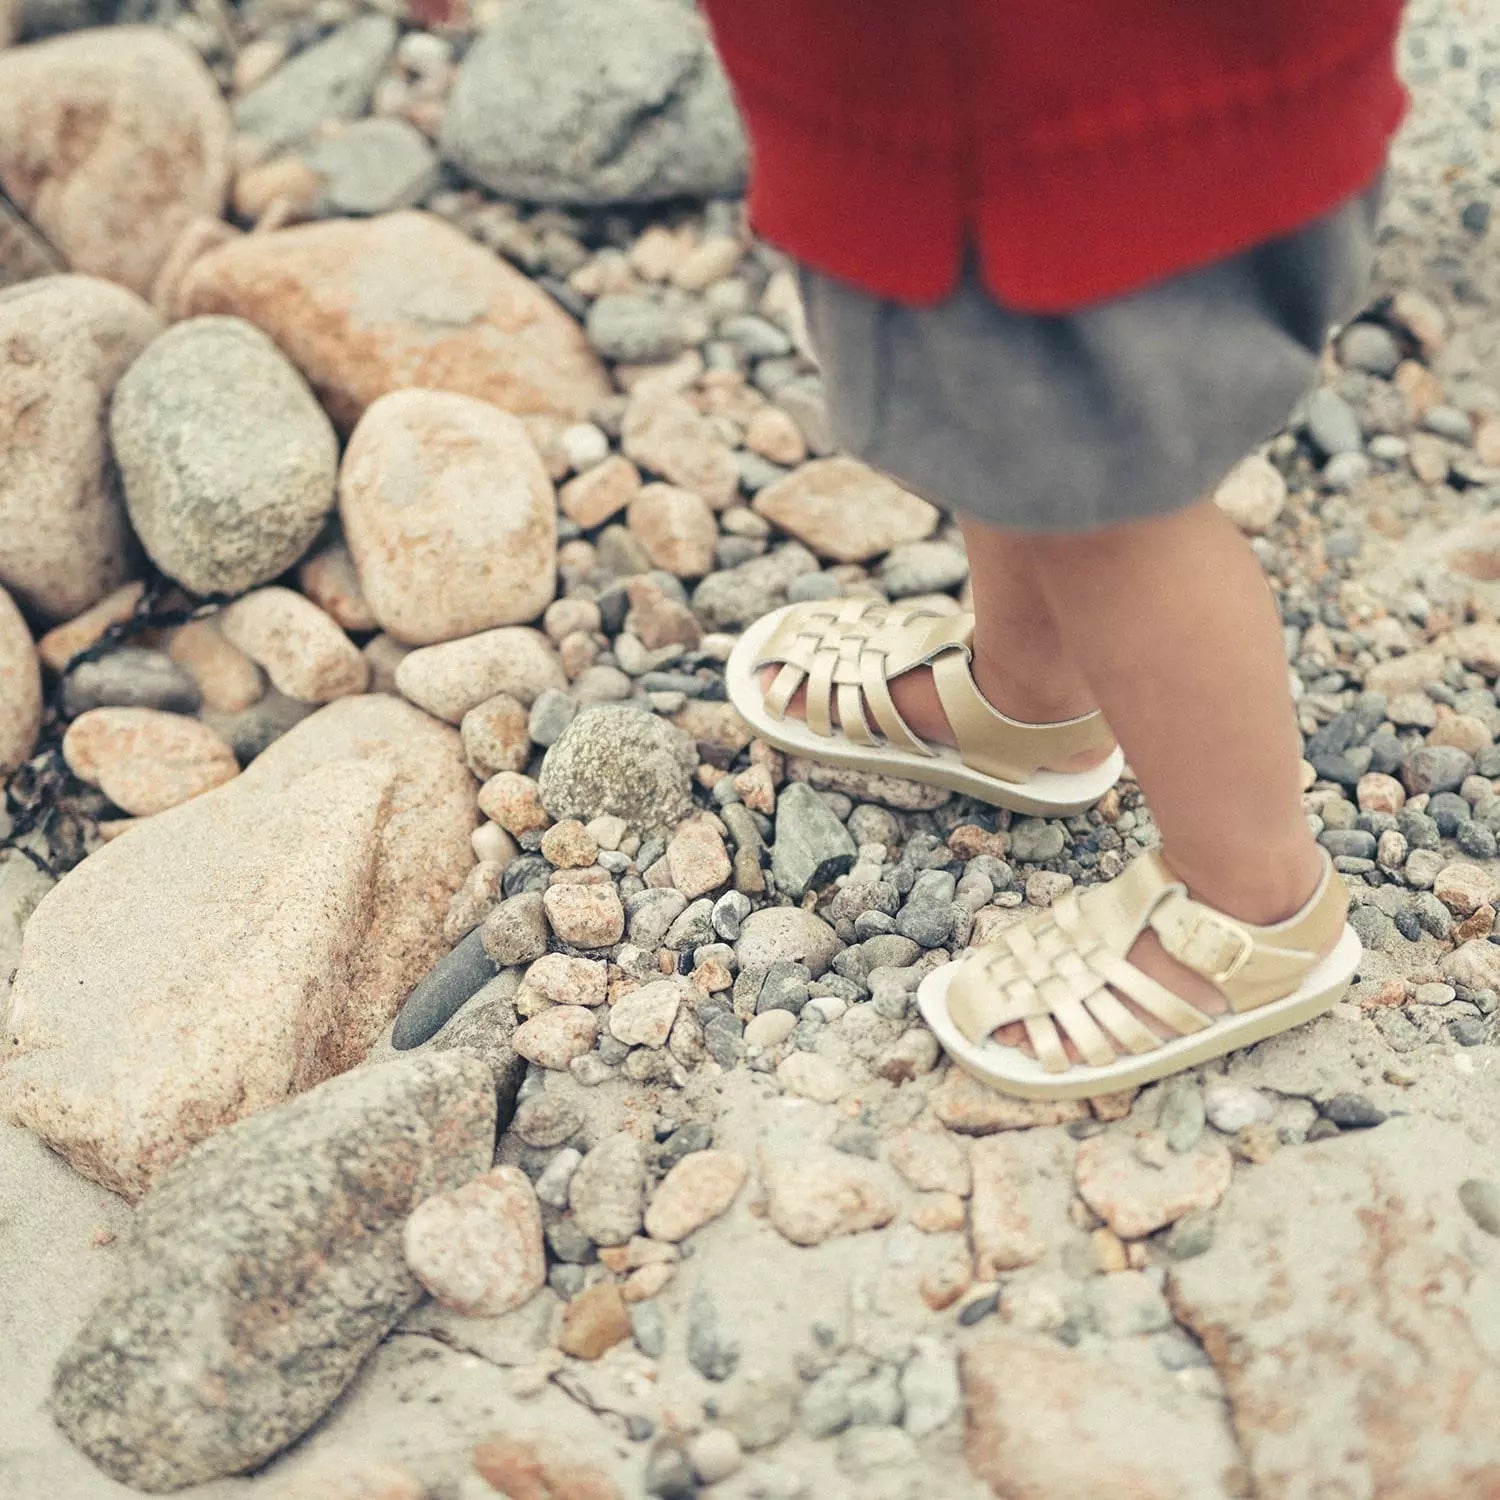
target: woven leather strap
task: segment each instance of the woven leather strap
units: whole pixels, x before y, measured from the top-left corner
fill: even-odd
[[[1039,1062],[1049,1071],[1062,1072],[1070,1066],[1063,1040],[1068,1039],[1087,1066],[1107,1066],[1122,1052],[1154,1051],[1163,1041],[1122,1002],[1128,1000],[1176,1037],[1203,1030],[1215,1020],[1131,964],[1126,956],[1144,931],[1154,929],[1167,953],[1217,987],[1232,1012],[1248,1010],[1292,994],[1343,926],[1348,903],[1347,891],[1328,863],[1318,891],[1295,917],[1269,928],[1244,925],[1192,899],[1158,854],[1141,857],[1115,882],[1064,896],[1050,909],[1022,922],[966,957],[947,993],[950,1016],[962,1032],[976,1045],[1000,1027],[1022,1022]]]
[[[964,764],[985,775],[1012,782],[1026,781],[1041,767],[1112,743],[1112,736],[1098,712],[1055,724],[1025,724],[994,710],[979,691],[970,670],[973,618],[966,614],[945,615],[928,608],[895,606],[876,599],[816,601],[788,610],[756,658],[756,669],[777,664],[780,669],[765,695],[765,707],[775,718],[783,718],[797,690],[806,687],[806,725],[825,739],[837,733],[860,746],[888,745],[925,757],[936,753],[905,722],[890,695],[889,684],[894,678],[917,667],[928,666]]]

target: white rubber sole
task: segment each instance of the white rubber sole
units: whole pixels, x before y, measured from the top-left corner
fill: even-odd
[[[1116,784],[1124,770],[1124,755],[1118,746],[1100,766],[1081,773],[1037,772],[1025,782],[1014,783],[981,774],[964,765],[955,750],[937,746],[932,756],[922,756],[887,746],[860,746],[837,734],[827,737],[815,734],[800,718],[775,719],[766,709],[754,661],[784,614],[784,608],[755,621],[741,636],[726,663],[726,689],[731,703],[759,737],[787,752],[821,762],[940,786],[1012,811],[1039,816],[1066,816],[1088,810]]]
[[[1128,1055],[1105,1067],[1072,1066],[1065,1073],[1049,1073],[1035,1059],[987,1038],[981,1045],[971,1042],[952,1021],[945,1000],[961,959],[933,971],[919,985],[917,996],[921,1014],[949,1056],[970,1074],[1003,1093],[1040,1101],[1095,1097],[1137,1087],[1251,1045],[1310,1020],[1340,1001],[1358,970],[1363,950],[1357,933],[1347,924],[1337,947],[1307,975],[1296,993],[1247,1013],[1226,1015],[1205,1030],[1166,1043],[1146,1054]]]

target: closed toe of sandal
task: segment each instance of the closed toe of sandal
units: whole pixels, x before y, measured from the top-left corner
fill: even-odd
[[[1216,1058],[1307,1021],[1339,1001],[1359,967],[1362,946],[1347,919],[1348,891],[1328,860],[1320,886],[1301,912],[1271,927],[1246,925],[1194,900],[1158,854],[1142,856],[1113,882],[1065,895],[1054,906],[1020,922],[989,942],[927,976],[917,991],[922,1014],[953,1061],[1002,1092],[1041,1100],[1089,1097],[1131,1088]],[[1225,1000],[1224,1014],[1209,1015],[1134,966],[1128,957],[1138,938],[1153,930],[1167,955],[1208,981]],[[997,1028],[1022,1023],[1035,1056],[994,1040]],[[1161,1037],[1125,1004],[1127,1000],[1171,1035]]]
[[[1117,746],[1099,766],[1075,773],[1041,769],[1114,742],[1098,712],[1054,724],[1028,724],[1010,718],[985,701],[971,672],[973,618],[860,598],[791,604],[760,619],[742,634],[725,668],[730,700],[758,736],[788,752],[832,764],[934,784],[1019,812],[1052,816],[1076,813],[1094,805],[1119,779],[1125,763]],[[892,701],[890,682],[917,667],[929,667],[942,708],[957,741],[957,748],[927,743],[910,729]],[[788,706],[799,689],[806,689],[806,720],[788,715]],[[760,684],[766,667],[778,668],[769,689]]]

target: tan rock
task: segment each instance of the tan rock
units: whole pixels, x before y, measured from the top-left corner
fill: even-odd
[[[959,1068],[951,1067],[931,1098],[934,1114],[945,1127],[967,1136],[985,1136],[999,1131],[1070,1123],[1089,1118],[1090,1114],[1087,1104],[1081,1101],[1062,1101],[1052,1102],[1023,1100],[985,1087]]]
[[[1493,677],[1500,673],[1500,621],[1478,621],[1461,627],[1445,635],[1437,644],[1437,648],[1449,656],[1456,656],[1467,667]]]
[[[511,1044],[517,1054],[543,1068],[565,1070],[573,1059],[591,1051],[597,1038],[599,1022],[592,1010],[579,1006],[557,1005],[524,1022],[514,1033]]]
[[[502,771],[492,776],[479,791],[478,804],[482,812],[509,833],[516,836],[549,826],[550,817],[541,804],[538,784],[531,778],[516,772]]]
[[[536,619],[552,600],[556,587],[556,503],[552,484],[522,423],[488,402],[444,391],[406,390],[386,394],[369,407],[350,438],[339,476],[339,502],[344,529],[365,595],[381,628],[398,639],[424,645]]]
[[[540,1206],[530,1180],[515,1166],[498,1166],[466,1185],[424,1200],[407,1221],[403,1241],[407,1264],[422,1286],[444,1306],[470,1316],[497,1317],[522,1305],[545,1285],[546,1267]]]
[[[807,1246],[820,1244],[831,1238],[882,1227],[895,1217],[896,1206],[877,1172],[841,1153],[814,1148],[792,1158],[761,1149],[760,1174],[766,1193],[768,1215],[773,1226],[791,1243]]]
[[[41,673],[37,654],[29,629],[9,594],[0,586],[0,774],[16,768],[32,754],[40,728],[42,711]]]
[[[515,626],[500,627],[464,639],[412,650],[397,667],[396,684],[401,694],[436,717],[458,725],[469,710],[504,691],[528,707],[547,688],[565,689],[568,683],[555,650],[541,631]]]
[[[571,1301],[564,1310],[558,1348],[570,1357],[591,1361],[599,1358],[611,1348],[632,1336],[632,1325],[619,1286],[606,1282],[587,1288]]]
[[[1447,660],[1443,651],[1436,648],[1422,648],[1375,664],[1366,675],[1366,686],[1369,691],[1391,696],[1419,691],[1426,683],[1442,680]]]
[[[815,460],[759,492],[753,502],[753,509],[823,557],[839,562],[864,562],[898,545],[923,539],[935,531],[940,514],[930,503],[905,491],[889,479],[853,459],[840,457]]]
[[[50,620],[71,619],[120,586],[129,571],[128,527],[108,455],[107,425],[110,396],[129,364],[161,330],[161,320],[145,302],[123,288],[84,276],[56,276],[25,282],[0,292],[0,575],[0,581],[22,605]],[[9,94],[0,105],[0,118],[14,100]],[[0,57],[0,75],[9,59]]]
[[[92,855],[63,879],[30,920],[14,986],[0,1079],[0,1110],[33,1130],[84,1174],[134,1198],[174,1158],[222,1125],[284,1099],[362,1061],[397,1006],[441,953],[443,912],[472,862],[467,838],[475,823],[471,782],[456,734],[395,699],[365,696],[338,702],[298,724],[229,784],[151,819]]]
[[[370,667],[360,651],[331,618],[305,597],[279,585],[254,590],[229,605],[218,617],[218,627],[225,638],[263,668],[278,691],[299,701],[319,704],[366,691]]]
[[[624,511],[642,488],[641,476],[633,463],[621,456],[613,455],[566,483],[559,492],[559,504],[563,514],[585,529],[597,527]]]
[[[706,821],[694,819],[681,826],[667,844],[666,858],[673,887],[691,901],[716,889],[728,881],[731,874],[731,863],[722,835]]]
[[[1405,1500],[1500,1495],[1500,1454],[1493,1418],[1500,1405],[1500,1354],[1492,1335],[1500,1323],[1500,1285],[1483,1237],[1465,1213],[1462,1196],[1466,1179],[1495,1176],[1493,1148],[1461,1123],[1409,1116],[1323,1144],[1282,1152],[1238,1178],[1218,1213],[1214,1245],[1205,1255],[1173,1265],[1167,1289],[1174,1313],[1199,1338],[1224,1383],[1247,1473],[1247,1488],[1259,1495],[1360,1495]]]
[[[541,853],[554,867],[567,870],[585,869],[595,864],[599,851],[598,841],[585,825],[577,819],[564,819],[547,830],[541,841]]]
[[[367,632],[379,629],[379,624],[363,592],[353,558],[346,543],[341,538],[336,538],[308,556],[298,567],[297,578],[300,590],[347,632]]]
[[[900,1131],[891,1137],[887,1145],[888,1160],[913,1189],[925,1192],[945,1192],[964,1197],[971,1191],[971,1172],[968,1142],[945,1131],[913,1126]]]
[[[1162,1152],[1159,1162],[1142,1160],[1137,1139],[1123,1133],[1105,1133],[1080,1143],[1075,1161],[1076,1186],[1081,1197],[1123,1240],[1139,1239],[1192,1212],[1214,1207],[1229,1189],[1233,1160],[1222,1141],[1207,1139],[1191,1153]]]
[[[247,655],[227,640],[210,620],[195,620],[174,629],[167,640],[167,653],[191,674],[200,691],[205,708],[221,712],[238,712],[258,702],[265,696],[266,681],[261,671]]]
[[[653,981],[623,995],[611,1006],[608,1018],[610,1034],[625,1045],[660,1048],[666,1044],[682,1003],[691,991],[687,981],[674,977]]]
[[[1104,1494],[1127,1500],[1226,1500],[1245,1491],[1236,1483],[1237,1453],[1219,1403],[1183,1397],[1166,1374],[1133,1374],[1045,1338],[1007,1333],[988,1335],[968,1344],[959,1355],[965,1418],[964,1452],[971,1470],[1001,1500],[1089,1500]]]
[[[766,405],[755,412],[746,426],[745,445],[750,451],[775,463],[791,467],[799,466],[808,456],[806,441],[794,420],[785,412],[774,406]]]
[[[1215,502],[1244,533],[1258,535],[1266,531],[1280,515],[1287,498],[1287,483],[1280,471],[1262,455],[1252,455],[1241,462],[1220,485],[1214,496]]]
[[[531,745],[526,707],[508,693],[500,693],[467,711],[461,722],[461,733],[470,768],[478,778],[487,778],[501,771],[519,772],[524,769],[530,755]]]
[[[973,1183],[970,1207],[970,1233],[975,1262],[974,1273],[976,1281],[987,1281],[1037,1261],[1047,1248],[1033,1230],[1023,1200],[1024,1171],[1012,1141],[1004,1135],[994,1135],[975,1140],[971,1155]]]
[[[158,814],[233,780],[240,770],[233,750],[211,727],[193,718],[146,708],[107,707],[88,711],[72,722],[63,740],[63,755],[74,774],[101,789],[120,810],[139,818]]]
[[[241,221],[254,224],[274,208],[285,215],[282,224],[304,220],[311,214],[324,187],[323,177],[299,156],[284,156],[246,168],[235,177],[232,196],[234,215]]]
[[[1500,947],[1479,936],[1464,942],[1441,960],[1440,969],[1445,979],[1475,990],[1500,988]]]
[[[778,1066],[776,1072],[777,1082],[789,1093],[821,1103],[834,1104],[848,1091],[849,1085],[847,1078],[837,1066],[826,1058],[794,1049]]]
[[[135,579],[113,591],[76,617],[47,631],[37,643],[37,652],[43,665],[60,674],[76,656],[99,642],[110,628],[131,619],[145,594],[145,583]]]
[[[539,287],[462,232],[423,212],[400,212],[366,220],[328,221],[245,238],[210,252],[193,267],[183,293],[191,312],[230,312],[246,318],[270,334],[319,392],[335,422],[348,431],[379,396],[404,387],[451,391],[484,399],[513,414],[544,413],[581,418],[610,394],[609,383],[578,325]]]
[[[560,954],[548,954],[533,962],[525,975],[525,985],[549,1004],[558,1005],[597,1006],[603,1004],[606,998],[607,968],[605,962]]]
[[[1400,781],[1394,777],[1378,772],[1368,772],[1361,776],[1356,791],[1358,805],[1362,811],[1379,812],[1395,814],[1405,806],[1406,792]]]
[[[418,1478],[403,1465],[389,1460],[362,1457],[350,1452],[340,1452],[322,1456],[308,1468],[302,1469],[271,1492],[270,1500],[426,1500],[428,1491]]]
[[[668,1173],[652,1196],[645,1215],[645,1230],[654,1239],[677,1244],[726,1212],[739,1194],[748,1176],[749,1163],[734,1152],[713,1149],[692,1153],[681,1160]]]
[[[613,885],[566,885],[551,885],[543,894],[543,907],[553,932],[559,940],[572,946],[584,948],[607,947],[619,941],[624,931],[624,913],[619,896]]]
[[[647,471],[676,486],[696,493],[715,511],[731,505],[739,491],[738,470],[733,453],[710,422],[685,398],[673,395],[653,396],[643,393],[632,400],[623,420],[621,442],[625,456]]]
[[[666,484],[649,484],[628,503],[627,526],[640,541],[653,565],[684,579],[699,578],[713,570],[717,530],[712,511],[698,493]]]
[[[220,89],[196,52],[165,31],[154,27],[111,27],[76,32],[0,55],[0,187],[4,188],[76,270],[109,279],[145,296],[179,232],[194,215],[218,215],[228,183],[231,127]]]
[[[943,1234],[961,1231],[966,1223],[967,1211],[964,1199],[955,1194],[944,1192],[923,1193],[909,1214],[909,1222],[921,1232],[927,1234]]]
[[[1459,917],[1469,917],[1485,905],[1493,905],[1500,897],[1500,882],[1482,866],[1470,862],[1458,861],[1448,865],[1439,872],[1434,882],[1433,893],[1449,910]]]
[[[474,1468],[491,1487],[512,1500],[622,1500],[617,1487],[601,1470],[577,1463],[571,1455],[567,1457],[539,1447],[531,1440],[506,1435],[493,1437],[477,1445],[473,1456]]]

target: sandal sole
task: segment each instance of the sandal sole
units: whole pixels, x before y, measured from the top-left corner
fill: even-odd
[[[1024,783],[1009,783],[965,767],[956,750],[936,746],[934,756],[924,757],[885,746],[857,746],[840,735],[819,737],[799,719],[775,719],[764,709],[764,696],[753,664],[762,645],[774,631],[786,609],[797,606],[787,606],[754,622],[741,636],[726,662],[725,679],[728,699],[760,739],[792,754],[843,768],[869,772],[942,787],[1015,812],[1039,816],[1069,816],[1092,808],[1120,779],[1126,762],[1118,746],[1099,767],[1080,773],[1039,772]]]
[[[971,1075],[1000,1092],[1027,1099],[1053,1101],[1095,1097],[1138,1087],[1240,1050],[1315,1018],[1341,1000],[1357,972],[1364,951],[1357,934],[1347,924],[1337,946],[1307,976],[1295,994],[1242,1014],[1227,1014],[1207,1029],[1105,1067],[1072,1066],[1063,1074],[1049,1073],[1036,1061],[988,1039],[977,1045],[961,1033],[949,1015],[945,996],[961,960],[933,971],[923,980],[916,993],[921,1014],[950,1058]]]

